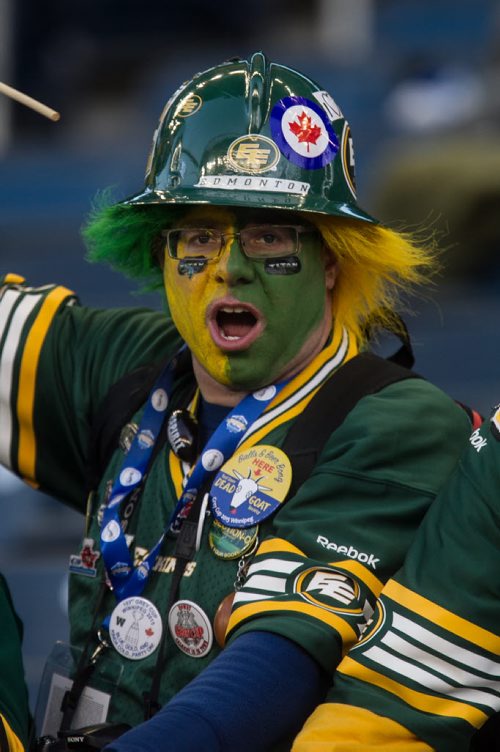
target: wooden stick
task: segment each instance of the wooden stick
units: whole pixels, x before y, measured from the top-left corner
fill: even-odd
[[[4,83],[0,82],[0,92],[37,112],[53,121],[58,121],[61,114],[38,101],[12,87],[11,87]]]

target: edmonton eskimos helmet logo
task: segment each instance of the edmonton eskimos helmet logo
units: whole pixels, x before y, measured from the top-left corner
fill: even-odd
[[[240,137],[231,143],[228,149],[227,156],[228,164],[235,170],[239,172],[253,174],[259,174],[272,170],[278,162],[281,154],[273,141],[267,137],[256,134]]]
[[[191,93],[183,100],[181,102],[175,114],[180,117],[186,118],[196,113],[200,109],[202,105],[202,101],[201,97],[197,94]]]

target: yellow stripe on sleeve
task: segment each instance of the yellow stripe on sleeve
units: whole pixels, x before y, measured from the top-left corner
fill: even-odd
[[[334,703],[320,704],[307,721],[292,748],[292,752],[361,752],[361,750],[373,750],[373,752],[433,752],[433,748],[417,738],[413,733],[395,721],[362,708]]]
[[[338,672],[379,687],[395,695],[412,707],[424,712],[436,715],[459,718],[477,728],[482,726],[488,717],[485,713],[473,706],[466,703],[413,690],[380,673],[361,664],[347,656],[337,668]]]
[[[476,645],[497,655],[500,654],[500,640],[499,636],[453,613],[424,597],[407,588],[394,580],[389,580],[384,589],[384,594],[399,604],[418,614],[423,614],[425,618],[454,634]]]
[[[2,723],[3,723],[9,747],[8,750],[0,750],[0,752],[24,752],[24,747],[19,739],[12,729],[10,725],[4,715],[0,713],[0,718]]]
[[[272,538],[266,540],[261,543],[257,551],[256,555],[282,553],[293,553],[305,558],[305,554],[297,547],[285,540],[280,538]]]
[[[335,630],[341,635],[343,644],[343,654],[345,654],[356,641],[358,637],[350,625],[340,617],[325,608],[317,607],[310,604],[293,601],[267,601],[263,600],[242,605],[234,610],[229,620],[226,635],[245,620],[254,616],[259,616],[271,612],[294,612],[308,616],[324,623]]]
[[[25,278],[21,276],[14,273],[7,273],[4,278],[4,284],[22,284],[25,282]]]
[[[63,287],[56,287],[45,299],[27,338],[21,362],[17,406],[19,429],[18,465],[20,475],[36,487],[35,469],[36,453],[36,441],[33,422],[36,376],[41,350],[51,324],[61,304],[68,298],[73,297],[74,293]]]
[[[383,584],[369,569],[359,562],[351,559],[341,561],[329,562],[329,566],[348,572],[354,576],[360,581],[367,585],[371,592],[378,597],[383,587]]]

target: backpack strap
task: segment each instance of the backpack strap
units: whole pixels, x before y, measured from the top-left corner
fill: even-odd
[[[336,371],[319,390],[311,401],[289,430],[282,448],[292,462],[293,478],[289,495],[293,495],[311,473],[328,438],[341,424],[362,397],[372,394],[393,383],[410,378],[421,378],[419,375],[391,360],[383,358],[372,353],[364,352],[354,357]]]

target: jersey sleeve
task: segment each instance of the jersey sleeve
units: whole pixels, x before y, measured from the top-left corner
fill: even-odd
[[[310,719],[296,743],[293,752],[308,752],[311,734],[319,733],[331,743],[326,749],[341,752],[349,735],[348,724],[340,730],[337,724],[339,713],[353,722],[361,714],[365,721],[357,723],[357,732],[368,749],[387,749],[372,743],[379,729],[384,728],[388,719],[397,724],[401,736],[407,733],[407,743],[401,750],[418,750],[423,742],[439,752],[454,752],[458,749],[468,749],[472,735],[500,708],[500,630],[498,624],[498,605],[500,601],[500,505],[497,500],[500,481],[500,443],[488,423],[473,433],[461,462],[431,508],[409,552],[403,568],[385,586],[373,617],[372,625],[360,642],[340,664],[328,699],[332,702]]]
[[[164,314],[137,308],[133,309],[94,310],[82,307],[73,292],[57,285],[30,288],[18,275],[7,275],[0,279],[0,436],[0,462],[32,485],[80,509],[84,510],[85,466],[92,420],[110,386],[125,373],[143,364],[167,357],[177,339],[172,325]]]
[[[265,629],[277,632],[301,645],[331,674],[341,658],[362,635],[384,583],[401,565],[416,529],[433,499],[456,463],[470,433],[470,423],[465,413],[443,394],[423,380],[414,379],[389,386],[377,394],[363,398],[329,440],[313,473],[277,514],[267,537],[261,544],[248,570],[244,585],[236,594],[227,633],[229,640],[251,629]]]

